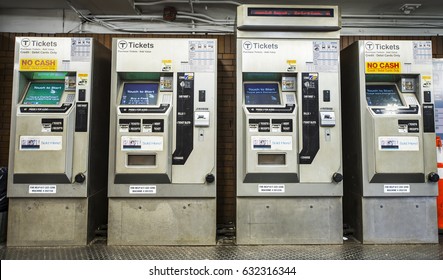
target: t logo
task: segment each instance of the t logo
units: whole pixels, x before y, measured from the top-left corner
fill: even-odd
[[[120,40],[118,43],[119,50],[120,49],[126,49],[128,45],[128,43],[124,40]]]
[[[21,41],[21,45],[24,47],[29,47],[30,45],[30,39],[28,38],[23,38]]]
[[[245,41],[243,44],[243,48],[246,50],[248,50],[252,49],[252,43],[249,41]]]

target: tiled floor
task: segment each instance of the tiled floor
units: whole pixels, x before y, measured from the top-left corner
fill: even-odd
[[[351,237],[341,245],[292,245],[242,246],[228,245],[204,246],[107,246],[105,238],[97,238],[89,246],[63,247],[32,247],[10,248],[2,244],[0,248],[0,260],[26,260],[30,259],[49,260],[139,260],[181,260],[201,260],[205,259],[216,260],[443,260],[443,238],[441,234],[439,244],[389,245],[362,245]]]

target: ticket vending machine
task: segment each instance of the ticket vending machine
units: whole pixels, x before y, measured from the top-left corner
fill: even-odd
[[[237,14],[237,193],[237,244],[311,244],[342,243],[342,187],[340,97],[339,76],[339,40],[340,18],[337,6],[286,6],[244,5],[238,7]]]
[[[344,217],[345,222],[354,228],[356,237],[364,243],[434,243],[438,241],[436,200],[439,177],[437,173],[435,140],[434,105],[432,82],[432,43],[428,41],[359,41],[346,48],[341,54],[342,93],[343,131],[343,150],[345,182]]]
[[[433,87],[435,110],[435,121],[437,141],[436,140],[437,152],[437,165],[438,173],[440,178],[438,184],[437,210],[438,224],[439,233],[443,233],[443,147],[441,139],[443,138],[443,59],[433,59]]]
[[[114,39],[111,90],[111,104],[109,182],[109,208],[108,245],[215,245],[216,237],[216,97],[217,65],[217,41],[212,39]]]
[[[93,238],[95,230],[107,221],[107,154],[109,122],[108,118],[111,54],[109,50],[91,38],[17,37],[15,45],[15,63],[13,77],[13,83],[8,183],[9,211],[7,246],[38,246],[85,245]]]

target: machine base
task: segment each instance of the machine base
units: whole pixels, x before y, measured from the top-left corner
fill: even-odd
[[[182,199],[176,198],[110,198],[109,203],[108,245],[216,245],[216,202],[215,198],[186,198]]]
[[[88,227],[87,223],[88,219],[88,200],[85,198],[24,198],[9,198],[9,211],[7,241],[7,246],[54,246],[77,245],[86,245],[88,242]]]
[[[361,221],[357,221],[361,226],[360,233],[356,232],[358,239],[365,244],[380,244],[403,243],[438,243],[437,213],[435,197],[378,197],[374,198],[361,198]]]
[[[342,213],[342,201],[341,197],[266,197],[237,197],[237,244],[241,245],[264,244],[343,244]]]

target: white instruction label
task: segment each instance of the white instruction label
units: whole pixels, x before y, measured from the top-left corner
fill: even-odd
[[[56,185],[29,185],[29,194],[55,194],[56,192]]]
[[[285,185],[279,184],[262,184],[258,185],[258,192],[261,193],[284,193],[285,191]]]
[[[384,193],[410,193],[410,185],[384,185]]]
[[[280,150],[278,151],[285,150],[292,150],[292,137],[290,136],[251,136],[251,146],[252,150]]]
[[[20,150],[23,151],[41,150],[50,151],[62,150],[62,136],[20,136]]]
[[[189,52],[189,58],[188,71],[197,72],[214,72],[215,67],[216,63],[215,42],[208,40],[209,41],[201,40],[190,40],[188,44]]]
[[[130,185],[129,188],[129,194],[156,194],[156,185]]]
[[[316,71],[321,72],[338,72],[339,60],[339,43],[334,41],[313,41],[313,60]]]
[[[382,151],[419,151],[419,138],[417,137],[410,137],[404,136],[406,137],[378,137],[379,146],[379,150]]]
[[[142,136],[138,137],[128,136],[122,136],[121,139],[121,150],[130,150],[153,151],[163,151],[163,137],[159,136]]]

